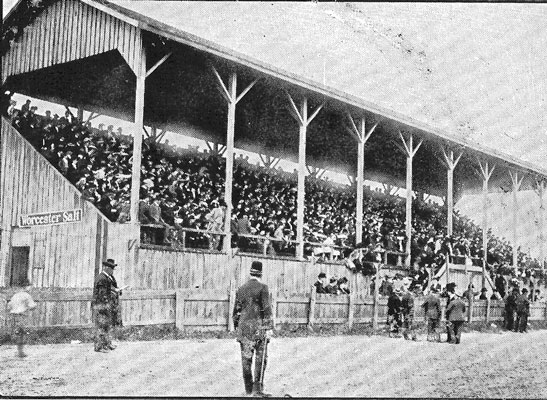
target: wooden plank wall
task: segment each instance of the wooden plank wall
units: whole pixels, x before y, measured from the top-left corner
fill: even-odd
[[[22,236],[30,247],[30,279],[35,287],[91,287],[93,283],[95,267],[102,259],[101,251],[97,254],[96,249],[105,247],[107,243],[104,227],[110,223],[92,204],[82,199],[80,192],[17,132],[6,119],[2,118],[1,141],[3,158],[1,160],[3,174],[0,181],[0,227],[3,231],[0,246],[0,286],[7,286],[9,282],[10,267],[9,263],[11,246],[15,237]],[[83,212],[82,221],[68,224],[27,228],[17,228],[20,216],[24,214],[60,211],[81,208]]]
[[[123,284],[135,288],[174,289],[189,289],[198,288],[211,290],[216,289],[228,289],[232,279],[237,287],[241,285],[249,278],[249,272],[252,261],[259,260],[263,263],[263,282],[269,286],[271,291],[281,295],[288,295],[308,293],[320,272],[324,272],[329,276],[335,275],[339,277],[346,276],[350,281],[350,287],[362,294],[367,293],[370,283],[370,279],[360,274],[354,274],[343,265],[331,263],[326,264],[297,261],[297,260],[237,255],[233,257],[225,254],[194,251],[175,251],[140,248],[136,257],[136,262],[131,262],[126,268]]]
[[[24,30],[4,56],[2,62],[2,83],[9,76],[32,71],[100,54],[117,48],[134,72],[138,61],[136,50],[141,44],[141,39],[140,29],[126,22],[120,20],[102,11],[76,0],[60,0],[54,2],[48,7],[28,26]]]
[[[181,329],[189,329],[208,330],[213,329],[232,330],[230,314],[233,303],[228,290],[184,289],[182,290],[135,290],[125,291],[121,298],[122,318],[124,325],[147,325],[174,324]],[[352,298],[347,295],[334,296],[328,295],[317,295],[313,302],[311,293],[307,295],[272,297],[275,327],[279,328],[284,324],[339,324],[370,323],[373,317],[372,298]],[[91,289],[32,289],[31,294],[38,304],[37,308],[32,314],[28,324],[33,327],[60,327],[69,328],[92,327],[90,302],[92,295]],[[473,322],[495,322],[499,324],[503,319],[503,302],[476,301],[473,307]],[[7,301],[15,290],[2,290],[0,294],[0,327],[8,328],[10,321],[6,308]],[[543,302],[531,303],[530,320],[546,320],[547,303]],[[380,329],[385,328],[387,309],[387,299],[383,298],[379,303],[378,321]],[[415,298],[415,321],[424,322],[424,315],[421,306],[425,298]],[[445,301],[442,305],[444,318]]]

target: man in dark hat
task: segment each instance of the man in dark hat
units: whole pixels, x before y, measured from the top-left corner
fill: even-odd
[[[242,362],[243,376],[246,393],[264,397],[270,396],[263,391],[264,372],[267,362],[267,347],[273,327],[272,314],[268,286],[260,282],[262,274],[262,262],[254,261],[251,267],[249,281],[238,289],[233,314],[233,320],[237,335],[237,340],[240,344]],[[254,372],[254,380],[252,367],[254,354],[256,353]]]
[[[316,291],[316,293],[320,294],[324,294],[327,293],[326,288],[326,281],[327,277],[325,273],[321,272],[318,276],[318,279],[314,284]]]
[[[103,271],[100,272],[95,279],[92,303],[92,314],[96,329],[94,341],[94,349],[98,352],[105,352],[116,349],[111,340],[111,329],[115,326],[121,325],[121,320],[119,304],[119,297],[123,289],[118,288],[117,283],[113,275],[113,270],[117,265],[113,259],[107,259],[103,264]]]

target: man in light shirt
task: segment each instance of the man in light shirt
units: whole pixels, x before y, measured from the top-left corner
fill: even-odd
[[[13,321],[13,332],[16,338],[18,356],[22,358],[27,356],[24,352],[24,338],[27,333],[26,329],[27,323],[28,315],[31,310],[35,309],[37,305],[28,291],[32,285],[27,281],[21,289],[13,295],[8,304],[8,309]]]

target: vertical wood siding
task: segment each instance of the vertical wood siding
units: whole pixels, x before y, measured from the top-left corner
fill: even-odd
[[[109,223],[103,215],[90,203],[82,199],[79,191],[71,184],[4,119],[2,119],[1,140],[1,167],[2,175],[0,181],[0,227],[2,232],[0,246],[0,286],[7,285],[11,239],[12,231],[18,229],[28,231],[30,235],[30,277],[35,287],[88,287],[92,286],[97,255],[95,251],[97,245],[102,246],[106,244],[104,230],[97,235],[97,221],[101,221],[103,225]],[[81,222],[60,225],[25,228],[17,228],[20,216],[26,214],[68,210],[81,207],[83,214]]]
[[[134,72],[138,61],[135,49],[140,48],[142,38],[138,28],[93,7],[75,0],[58,0],[45,9],[23,32],[15,41],[2,60],[2,83],[9,76],[24,73],[91,56],[117,49]]]

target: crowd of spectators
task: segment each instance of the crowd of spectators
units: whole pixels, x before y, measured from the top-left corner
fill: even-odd
[[[155,241],[165,245],[178,246],[184,237],[186,247],[205,247],[221,249],[225,215],[224,192],[225,160],[217,154],[178,147],[146,138],[143,145],[142,157],[139,220],[145,226],[154,226],[161,234],[159,239],[145,236],[143,241]],[[61,117],[46,110],[45,115],[37,115],[37,108],[28,101],[17,111],[13,101],[7,112],[14,126],[93,203],[112,221],[123,223],[129,221],[132,155],[133,138],[111,127],[92,128],[89,122],[78,120],[69,110]],[[402,253],[406,247],[405,228],[405,199],[365,189],[364,203],[363,240],[356,247],[367,250],[355,256],[352,251],[355,247],[355,188],[308,176],[306,180],[306,203],[304,224],[305,254],[310,257],[331,259],[344,258],[351,260],[348,267],[372,275],[370,264],[377,256],[373,250],[385,251],[391,264],[401,263],[404,257],[393,253]],[[252,164],[241,156],[235,160],[233,185],[232,246],[245,250],[255,251],[262,248],[263,240],[255,237],[271,237],[266,250],[271,254],[293,254],[296,246],[297,177],[295,173]],[[412,273],[431,268],[436,272],[443,264],[447,254],[456,262],[474,264],[482,257],[482,229],[463,216],[455,215],[453,237],[445,235],[446,214],[442,206],[425,202],[418,195],[413,204],[413,232],[411,246]],[[511,262],[511,245],[489,234],[488,265],[505,265]],[[181,228],[191,228],[208,232],[188,232],[182,236]],[[522,264],[530,261],[523,252],[518,256]]]

